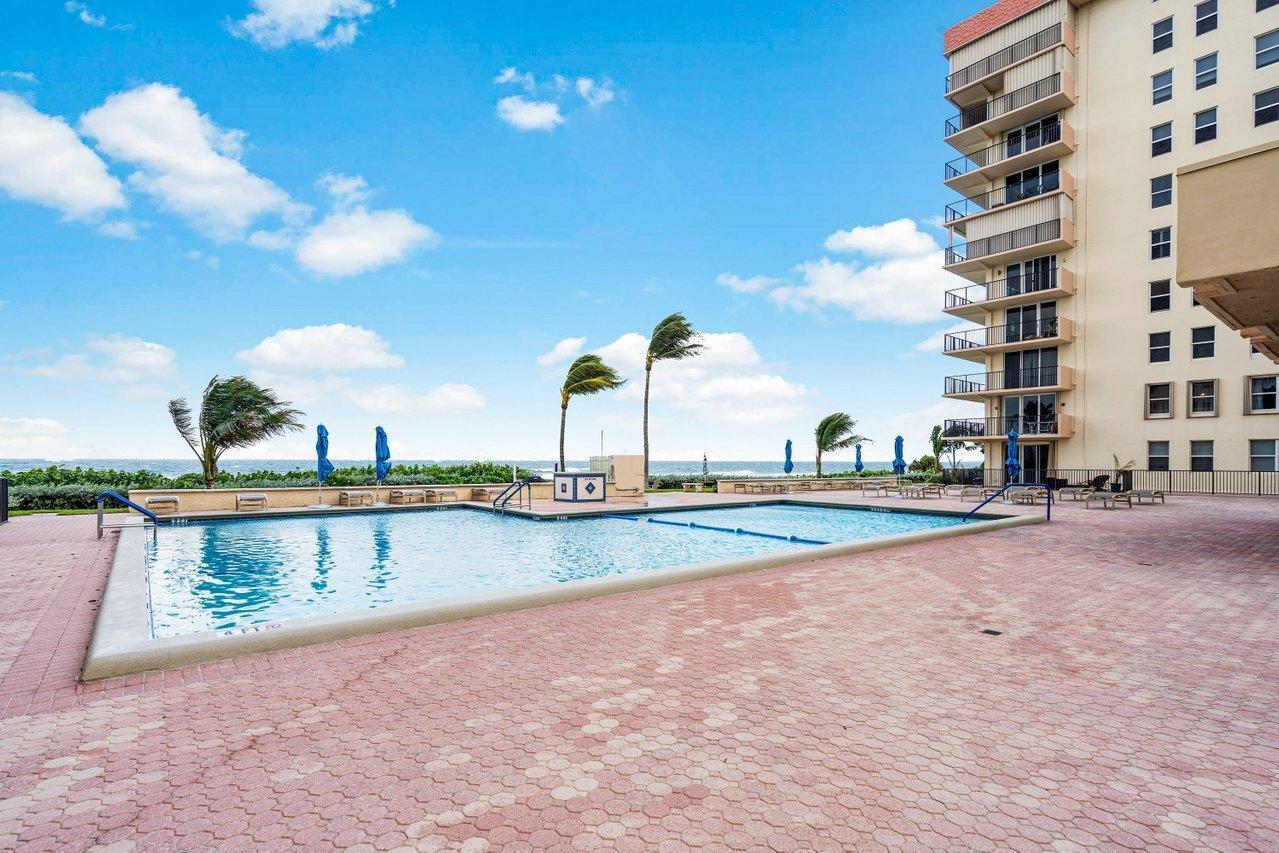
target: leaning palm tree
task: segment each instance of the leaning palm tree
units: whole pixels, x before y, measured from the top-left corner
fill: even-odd
[[[828,415],[820,421],[815,431],[816,445],[816,476],[822,477],[822,460],[823,454],[845,449],[859,443],[866,443],[870,440],[855,433],[856,422],[846,413],[839,412]]]
[[[614,369],[605,364],[599,356],[594,354],[585,354],[576,359],[570,367],[561,390],[561,418],[559,444],[559,466],[561,471],[565,470],[565,438],[567,410],[572,397],[592,395],[607,390],[611,390],[621,387],[625,382]]]
[[[262,387],[242,376],[223,378],[214,375],[202,394],[198,419],[194,419],[190,406],[185,398],[170,400],[168,407],[174,425],[201,463],[206,489],[211,489],[218,474],[218,461],[227,449],[247,447],[266,439],[304,428],[300,420],[303,413],[291,407],[289,402],[281,400],[273,390]]]
[[[682,313],[673,313],[657,324],[651,335],[645,361],[645,378],[643,402],[643,434],[644,482],[647,489],[649,473],[649,402],[651,375],[654,364],[659,361],[680,360],[697,356],[704,347],[698,340],[698,335]]]

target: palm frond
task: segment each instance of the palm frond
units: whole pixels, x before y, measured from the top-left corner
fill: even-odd
[[[845,449],[859,443],[868,443],[869,439],[854,432],[856,422],[846,413],[838,412],[827,416],[820,421],[815,431],[816,444],[820,452],[825,453]]]
[[[561,390],[564,403],[573,396],[585,396],[619,388],[627,381],[620,378],[616,371],[603,362],[599,355],[587,354],[576,359],[570,367]]]
[[[200,455],[199,451],[196,446],[197,442],[197,436],[193,427],[192,414],[188,401],[184,398],[178,398],[169,401],[168,410],[173,423],[184,440],[196,455]]]
[[[657,361],[670,360],[679,360],[697,356],[704,348],[697,333],[683,314],[678,312],[670,315],[659,322],[652,332],[647,352],[647,363],[649,367]]]

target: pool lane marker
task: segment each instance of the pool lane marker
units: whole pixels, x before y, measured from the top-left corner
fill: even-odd
[[[821,545],[831,544],[826,541],[799,537],[794,535],[775,534],[741,528],[734,528],[703,524],[695,522],[681,522],[649,517],[646,522],[657,524],[732,533],[740,535],[748,535],[802,544]]]

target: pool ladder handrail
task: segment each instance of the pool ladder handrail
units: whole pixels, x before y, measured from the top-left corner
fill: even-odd
[[[104,529],[113,529],[139,526],[132,524],[104,524],[104,509],[106,501],[110,500],[136,511],[144,516],[143,529],[150,528],[154,537],[158,537],[158,528],[160,520],[157,514],[135,503],[114,491],[107,490],[98,494],[96,501],[97,505],[97,539],[102,539]]]
[[[1044,488],[1046,495],[1046,521],[1051,521],[1051,517],[1053,498],[1053,490],[1050,485],[1043,483],[1008,483],[992,495],[981,502],[964,516],[961,522],[965,523],[983,507],[1003,494],[1010,488]]]
[[[521,509],[524,505],[524,497],[526,490],[529,509],[532,507],[531,485],[533,480],[526,478],[525,479],[513,482],[504,489],[498,496],[493,499],[492,505],[495,510],[503,511],[507,509],[510,502],[513,498],[517,499],[517,507]]]

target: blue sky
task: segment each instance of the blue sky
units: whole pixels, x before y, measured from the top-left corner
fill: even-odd
[[[212,374],[246,373],[274,385],[332,432],[335,457],[367,456],[375,423],[385,425],[399,458],[550,458],[556,448],[559,380],[571,355],[596,350],[631,376],[651,325],[676,309],[709,334],[707,358],[655,372],[654,457],[772,458],[787,436],[808,457],[813,424],[828,411],[848,410],[886,452],[899,431],[916,454],[933,422],[972,410],[940,399],[941,376],[965,369],[923,342],[954,323],[939,312],[946,276],[938,270],[936,217],[944,206],[940,32],[983,4],[932,0],[903,5],[891,2],[661,6],[388,3],[384,0],[238,0],[193,4],[100,1],[26,3],[9,10],[0,53],[0,456],[182,457],[187,451],[166,418],[167,398],[196,394]],[[637,386],[619,394],[575,401],[570,410],[569,456],[596,449],[601,428],[613,453],[640,449]],[[250,451],[249,456],[305,457],[314,441],[309,432]]]

